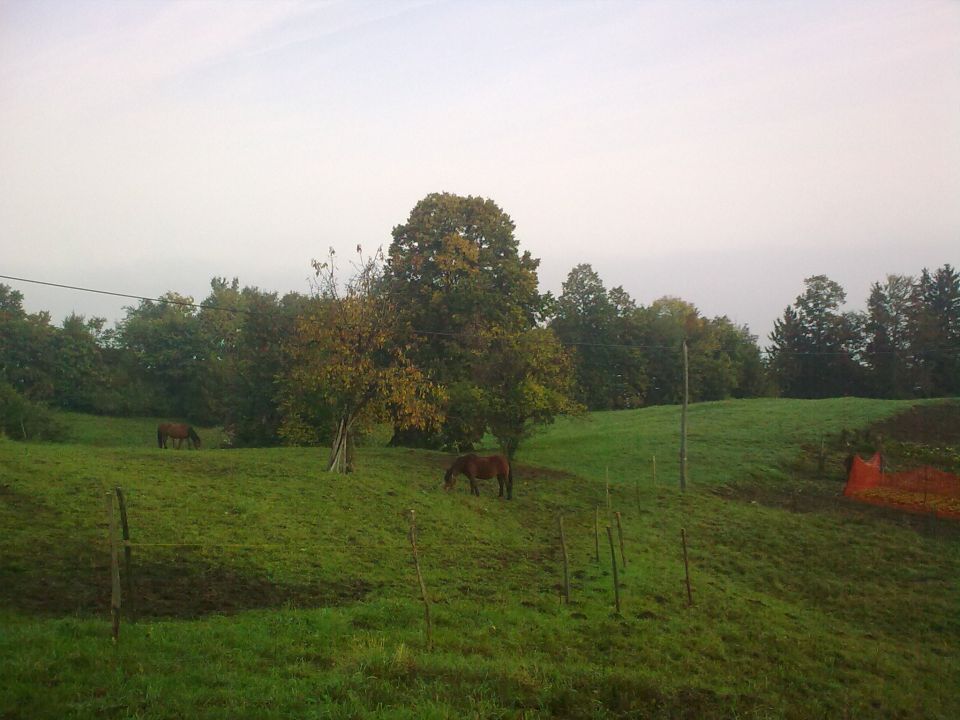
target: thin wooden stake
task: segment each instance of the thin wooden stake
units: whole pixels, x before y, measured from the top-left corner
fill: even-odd
[[[432,625],[430,613],[430,605],[428,593],[423,579],[417,551],[416,536],[415,511],[410,509],[410,529],[409,534],[418,581],[425,610],[425,618],[427,629],[428,649],[432,650]]]
[[[685,529],[681,528],[681,534],[685,572],[685,577],[688,603],[688,607],[693,605],[688,559]]]
[[[119,572],[119,564],[116,540],[116,522],[113,499],[115,493],[107,492],[105,496],[106,509],[108,517],[109,544],[111,563],[111,601],[112,635],[114,643],[118,642],[120,625],[121,591]]]
[[[616,558],[612,530],[609,524],[606,529],[608,537],[611,556],[613,575],[613,580],[615,595],[616,613],[621,614],[621,605],[619,589],[619,582]]]
[[[565,537],[562,515],[558,515],[559,534],[562,552],[563,564],[564,600],[566,604],[570,603],[569,561],[568,552]]]
[[[607,510],[608,514],[607,522],[608,526],[612,524],[612,506],[610,490],[609,475],[609,471],[608,467],[605,467],[605,486]]]
[[[119,508],[122,532],[124,543],[124,572],[123,576],[128,618],[135,621],[136,615],[133,588],[132,559],[132,550],[130,542],[130,534],[124,494],[120,486],[115,488]]]
[[[683,374],[683,395],[681,419],[680,458],[680,487],[681,491],[685,491],[687,482],[687,411],[689,399],[688,353],[686,340],[684,340],[682,346]]]
[[[599,540],[599,504],[595,508],[595,541],[596,563],[600,563]]]
[[[622,527],[621,514],[618,510],[615,513],[619,542],[622,568],[626,570],[626,563],[624,549],[624,541]]]
[[[822,478],[824,474],[825,470],[825,451],[824,436],[825,435],[821,434],[818,461],[818,472],[820,477]]]
[[[653,483],[655,486],[658,484],[657,475],[656,456],[654,454],[652,457],[653,479]]]
[[[642,512],[642,508],[640,486],[640,480],[637,476],[635,483],[635,490],[636,498],[638,513],[638,518]]]

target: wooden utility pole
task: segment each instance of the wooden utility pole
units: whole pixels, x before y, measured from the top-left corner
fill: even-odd
[[[680,490],[685,492],[687,480],[687,414],[689,398],[688,352],[686,339],[682,345],[683,375],[683,397],[681,417],[680,462]]]

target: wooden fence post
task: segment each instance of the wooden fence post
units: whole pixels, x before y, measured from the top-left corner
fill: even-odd
[[[616,511],[615,513],[619,542],[621,557],[622,568],[626,570],[626,563],[624,549],[624,541],[622,528],[621,515],[620,511]]]
[[[410,529],[409,534],[418,581],[425,610],[425,618],[427,629],[428,649],[432,650],[432,624],[430,614],[430,604],[428,595],[423,578],[419,561],[416,540],[415,510],[410,509]]]
[[[685,529],[681,528],[681,534],[685,572],[686,588],[687,592],[688,606],[692,606],[692,594],[688,561]]]
[[[595,543],[596,563],[600,563],[599,540],[599,504],[595,508]]]
[[[687,482],[687,411],[689,399],[688,364],[688,352],[686,340],[684,340],[682,346],[683,376],[683,395],[681,417],[680,458],[680,487],[681,491],[685,491]]]
[[[132,558],[132,549],[130,543],[130,534],[124,494],[121,487],[117,486],[115,490],[119,505],[122,535],[124,542],[124,573],[123,578],[126,597],[126,605],[128,609],[128,616],[131,620],[135,620],[136,614],[133,589]]]
[[[121,599],[118,555],[116,541],[116,522],[113,499],[115,493],[107,492],[105,496],[106,509],[108,517],[109,544],[111,563],[111,609],[113,642],[117,643],[119,636]]]
[[[559,534],[562,552],[563,562],[564,599],[566,604],[570,604],[569,561],[563,523],[563,519],[562,515],[558,515]]]
[[[613,580],[615,595],[616,613],[621,614],[621,606],[619,588],[619,582],[616,558],[612,530],[609,524],[606,529],[608,537],[611,556]]]
[[[609,475],[609,471],[608,467],[605,467],[605,486],[607,510],[608,517],[607,522],[608,525],[612,525],[613,518],[612,513],[612,504],[610,490]]]

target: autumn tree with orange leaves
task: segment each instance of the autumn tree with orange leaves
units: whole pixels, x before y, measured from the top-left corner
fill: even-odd
[[[318,424],[328,422],[333,433],[327,470],[342,473],[352,471],[354,439],[358,431],[368,429],[373,423],[388,421],[399,427],[433,430],[443,421],[444,390],[428,380],[409,358],[410,339],[391,300],[382,292],[383,256],[380,251],[365,259],[359,246],[354,275],[342,285],[338,282],[332,249],[326,262],[313,261],[317,284],[314,301],[298,320],[293,338],[288,348],[292,363],[281,384],[281,402],[285,417],[280,433],[288,443],[310,443],[325,434]]]

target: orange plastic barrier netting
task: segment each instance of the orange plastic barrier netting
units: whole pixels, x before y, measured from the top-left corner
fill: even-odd
[[[912,512],[931,513],[939,517],[960,519],[960,477],[928,466],[904,472],[894,473],[883,472],[883,457],[878,453],[868,460],[864,460],[857,455],[853,455],[843,495],[859,501],[898,508]]]

